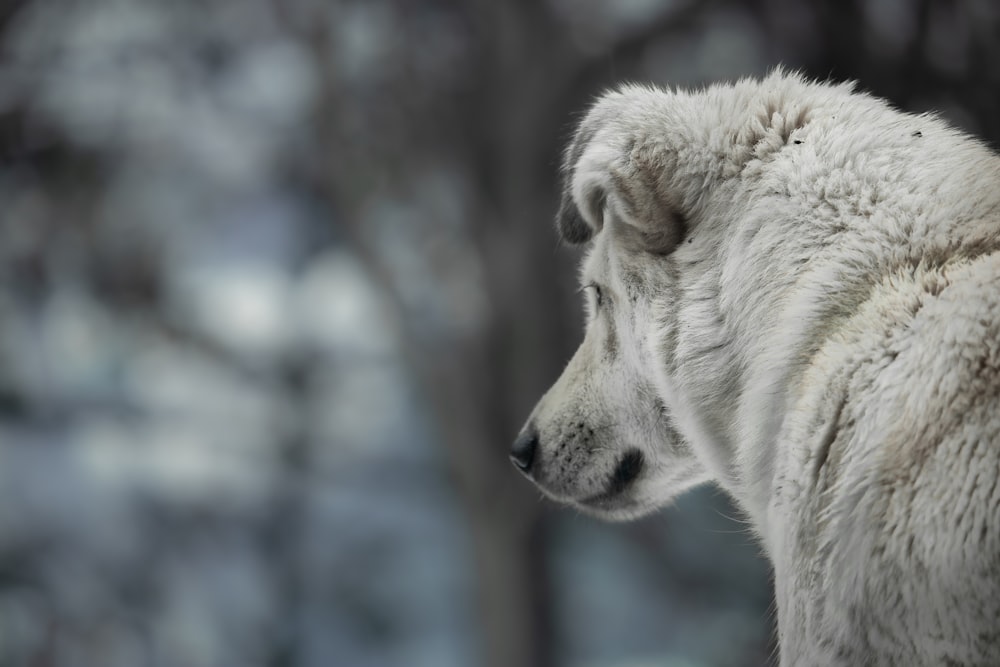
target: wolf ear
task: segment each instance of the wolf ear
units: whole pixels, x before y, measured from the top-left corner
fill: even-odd
[[[634,252],[644,252],[655,255],[667,255],[674,251],[683,240],[686,233],[686,224],[684,218],[669,209],[664,209],[653,219],[646,219],[639,226],[632,220],[620,218],[609,210],[610,228],[613,236],[625,247]]]
[[[595,231],[582,217],[573,199],[568,182],[564,186],[560,206],[556,218],[557,228],[563,241],[574,245],[586,243],[593,235]]]
[[[686,229],[683,218],[667,194],[670,165],[656,151],[654,142],[649,142],[649,147],[640,144],[631,132],[617,128],[609,133],[608,128],[606,96],[584,119],[565,153],[562,168],[563,183],[561,204],[556,219],[557,227],[564,241],[575,245],[586,242],[607,225],[612,226],[614,235],[631,249],[661,255],[670,254],[683,239]]]
[[[556,218],[556,225],[561,237],[565,242],[576,245],[589,241],[602,225],[601,215],[604,201],[595,202],[598,206],[590,211],[590,222],[583,216],[574,196],[574,186],[576,167],[588,143],[592,140],[595,132],[586,125],[589,118],[583,121],[577,129],[572,140],[565,150],[561,167],[562,190],[560,206]]]

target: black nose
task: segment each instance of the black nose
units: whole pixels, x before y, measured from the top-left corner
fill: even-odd
[[[513,464],[518,467],[521,471],[527,473],[531,468],[535,457],[535,453],[538,445],[538,435],[537,431],[533,426],[529,425],[519,435],[515,441],[511,449],[510,458]]]

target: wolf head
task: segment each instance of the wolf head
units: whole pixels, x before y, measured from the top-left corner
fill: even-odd
[[[587,321],[584,340],[559,379],[538,403],[512,449],[511,460],[549,496],[605,518],[626,519],[651,511],[685,489],[706,480],[707,474],[675,429],[673,421],[655,385],[653,368],[663,360],[657,349],[669,333],[655,324],[665,319],[661,304],[669,304],[676,271],[670,255],[684,239],[685,223],[680,204],[669,196],[670,189],[650,178],[649,174],[663,173],[670,165],[649,163],[661,158],[619,121],[618,106],[631,101],[613,93],[597,104],[583,121],[566,152],[563,166],[564,188],[556,225],[565,242],[590,244],[580,270],[581,292],[586,300]]]
[[[550,496],[609,518],[627,518],[654,509],[688,488],[708,480],[718,481],[754,519],[762,518],[773,473],[773,450],[792,372],[812,350],[813,324],[822,314],[814,302],[829,292],[829,282],[845,282],[825,268],[848,215],[874,205],[870,186],[842,187],[850,151],[865,154],[876,139],[888,156],[907,149],[914,137],[908,128],[888,121],[886,131],[863,132],[870,118],[895,117],[883,102],[852,92],[852,85],[822,85],[778,70],[763,80],[744,80],[691,92],[632,86],[605,94],[587,113],[566,152],[563,166],[564,188],[556,225],[566,242],[589,245],[580,273],[589,313],[584,341],[560,378],[538,404],[512,449],[512,461]],[[880,171],[864,182],[878,182]]]

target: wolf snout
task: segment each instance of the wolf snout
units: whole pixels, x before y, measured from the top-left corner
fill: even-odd
[[[539,438],[537,429],[531,423],[522,430],[514,442],[510,454],[510,458],[513,464],[525,474],[529,474],[535,459],[535,454],[538,447]]]

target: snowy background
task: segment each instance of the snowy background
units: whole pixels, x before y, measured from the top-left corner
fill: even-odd
[[[581,107],[604,87],[624,78],[687,85],[763,72],[781,62],[821,78],[850,79],[910,110],[934,109],[990,142],[1000,138],[1000,9],[990,0],[753,1],[447,0],[8,0],[0,3],[0,667],[616,667],[768,664],[773,648],[769,570],[735,511],[714,488],[694,492],[655,516],[626,526],[603,524],[544,501],[507,463],[508,442],[579,341],[580,312],[574,285],[577,250],[560,247],[553,229],[558,154]]]

